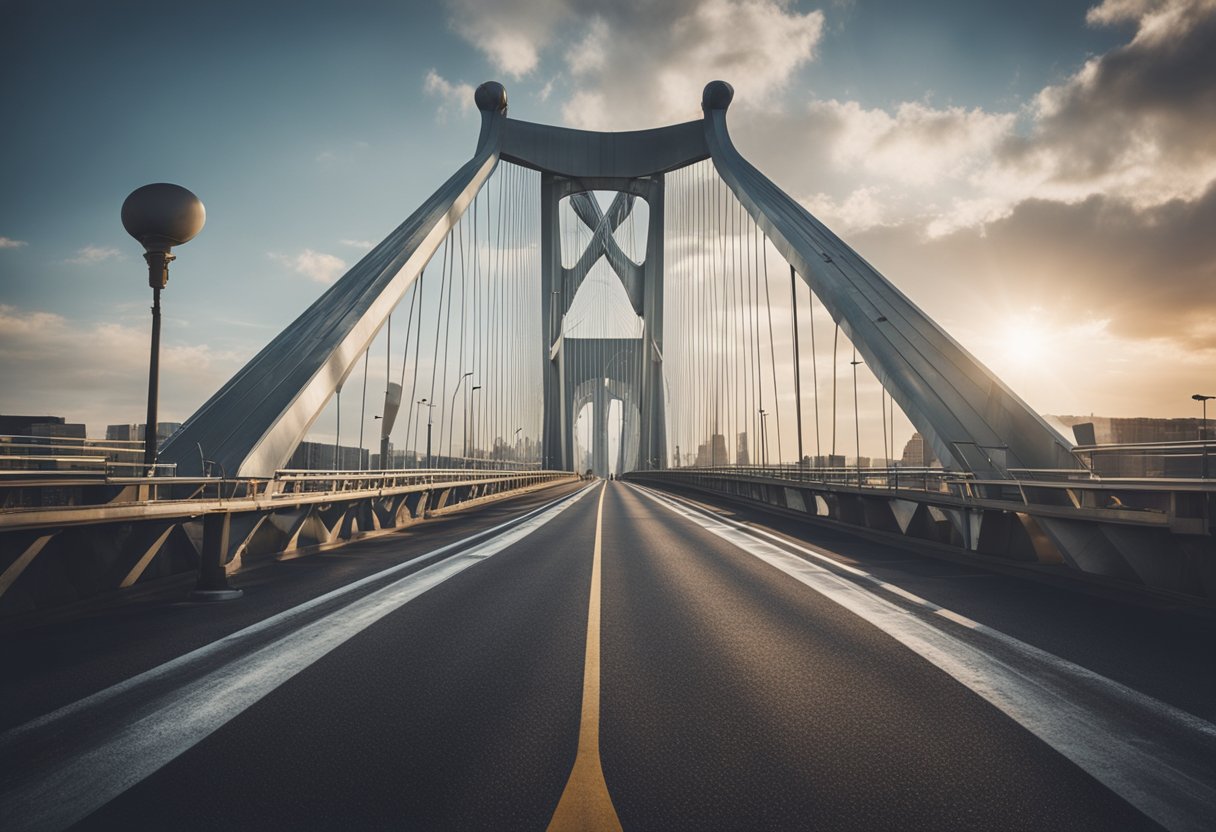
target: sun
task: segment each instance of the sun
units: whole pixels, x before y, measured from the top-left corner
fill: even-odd
[[[1021,317],[1006,324],[1002,331],[1000,344],[1001,354],[1006,363],[1019,367],[1027,367],[1039,365],[1049,358],[1049,345],[1052,337],[1050,332],[1039,322],[1031,318]]]

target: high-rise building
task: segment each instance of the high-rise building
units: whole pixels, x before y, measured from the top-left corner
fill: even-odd
[[[0,415],[0,435],[66,438],[85,438],[85,425],[81,423],[66,423],[65,418],[57,416],[40,416]]]
[[[900,462],[904,467],[932,467],[939,464],[929,445],[919,432],[915,432],[904,447]]]
[[[714,433],[707,442],[699,445],[696,462],[696,467],[703,467],[720,466],[730,464],[724,434]]]
[[[145,436],[146,424],[142,423],[133,423],[131,424],[115,424],[107,425],[106,434],[106,441],[143,441]],[[174,422],[157,422],[157,436],[158,446],[162,444],[182,427],[182,423]]]
[[[370,459],[368,449],[343,446],[337,448],[337,462],[335,466],[335,448],[333,444],[304,441],[300,443],[295,452],[284,467],[288,469],[302,470],[345,471],[368,470]]]

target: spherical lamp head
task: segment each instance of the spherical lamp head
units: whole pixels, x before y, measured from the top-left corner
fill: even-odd
[[[137,188],[124,201],[121,212],[122,223],[127,232],[145,247],[145,258],[149,267],[149,284],[155,289],[164,289],[168,279],[168,264],[175,258],[171,251],[173,246],[184,244],[196,236],[203,227],[206,218],[204,206],[195,194],[180,186],[167,183],[154,183]]]
[[[132,192],[123,203],[121,214],[124,229],[150,252],[166,252],[174,246],[187,242],[197,235],[204,225],[206,217],[204,205],[195,194],[183,187],[167,183],[156,183],[143,186]]]

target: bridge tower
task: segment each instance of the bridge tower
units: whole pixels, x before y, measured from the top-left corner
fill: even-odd
[[[666,428],[664,419],[662,347],[663,339],[663,176],[579,178],[554,174],[541,175],[541,302],[544,306],[542,341],[544,369],[543,466],[553,469],[574,469],[574,420],[585,404],[592,404],[592,470],[604,477],[610,471],[608,425],[611,403],[619,402],[622,418],[617,470],[663,468],[666,457]],[[565,321],[581,286],[601,257],[609,264],[642,324],[640,338],[578,338],[567,335]],[[591,241],[570,267],[562,263],[559,205],[567,197],[574,214],[592,233]],[[613,235],[632,214],[637,198],[646,201],[648,208],[645,256],[637,263],[624,252]],[[607,211],[602,210],[590,188],[617,192]]]

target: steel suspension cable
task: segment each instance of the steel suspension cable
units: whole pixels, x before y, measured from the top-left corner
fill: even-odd
[[[765,237],[763,251],[764,255],[765,301],[767,313],[771,368],[772,374],[777,427],[778,464],[782,463],[783,455],[781,444],[780,396],[777,387],[776,374],[774,340],[772,323],[771,302],[769,291],[769,272],[767,262],[767,237]]]

